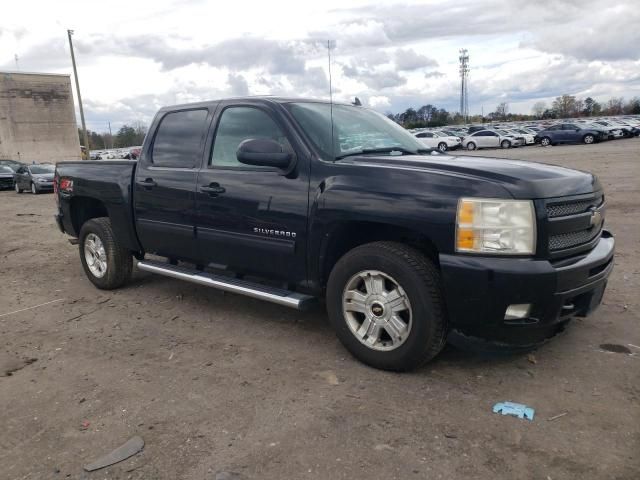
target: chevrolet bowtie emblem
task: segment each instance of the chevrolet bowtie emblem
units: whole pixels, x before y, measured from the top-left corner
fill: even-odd
[[[602,214],[597,210],[594,209],[591,211],[590,224],[591,227],[595,227],[600,225],[602,221]]]

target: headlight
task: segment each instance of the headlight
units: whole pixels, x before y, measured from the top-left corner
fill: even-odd
[[[516,255],[535,254],[536,223],[533,202],[529,200],[511,200],[468,198],[461,198],[458,203],[456,226],[456,252],[466,252]]]

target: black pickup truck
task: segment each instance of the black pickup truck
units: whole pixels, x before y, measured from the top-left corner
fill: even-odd
[[[58,162],[55,179],[58,207],[56,219],[61,230],[76,238],[85,275],[100,289],[118,288],[130,278],[135,256],[138,269],[302,309],[318,298],[326,299],[327,312],[341,342],[359,359],[378,368],[407,371],[437,356],[447,340],[521,349],[532,348],[561,330],[572,317],[589,315],[600,302],[613,266],[614,238],[604,229],[605,197],[598,179],[590,173],[528,162],[436,154],[395,123],[364,107],[310,100],[259,97],[222,100],[162,108],[153,120],[138,161]]]

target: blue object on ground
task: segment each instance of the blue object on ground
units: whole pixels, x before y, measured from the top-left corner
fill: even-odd
[[[493,407],[493,413],[500,413],[503,415],[509,415],[516,416],[521,419],[525,418],[532,421],[534,417],[535,411],[534,409],[522,404],[510,402],[498,402]]]

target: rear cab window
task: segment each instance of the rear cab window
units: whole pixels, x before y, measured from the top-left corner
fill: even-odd
[[[154,140],[151,155],[151,164],[158,167],[181,168],[195,168],[199,163],[203,145],[207,131],[207,123],[208,109],[194,109],[167,113],[162,119]]]

